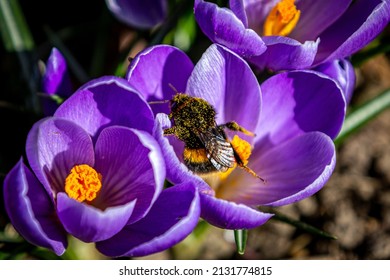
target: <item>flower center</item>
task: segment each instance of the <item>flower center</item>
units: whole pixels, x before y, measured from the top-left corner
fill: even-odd
[[[65,191],[68,195],[70,197],[82,203],[84,200],[91,201],[96,198],[97,194],[102,186],[101,179],[102,181],[102,175],[93,168],[85,164],[74,166],[71,170],[65,181]]]
[[[264,24],[263,30],[264,36],[286,36],[290,34],[293,30],[297,24],[300,17],[300,10],[297,10],[295,4],[294,5],[295,0],[282,0],[275,5],[267,17]]]

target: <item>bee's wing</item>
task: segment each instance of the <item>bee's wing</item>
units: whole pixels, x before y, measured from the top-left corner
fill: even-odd
[[[214,129],[204,132],[198,134],[199,138],[205,147],[207,156],[210,161],[217,170],[223,172],[230,168],[234,166],[235,158],[233,149],[230,143],[227,141],[226,136],[222,130],[222,132],[214,128]]]

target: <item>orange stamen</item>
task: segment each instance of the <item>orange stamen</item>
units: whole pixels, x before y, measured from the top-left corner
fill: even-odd
[[[297,24],[300,17],[300,10],[297,10],[295,4],[295,0],[282,0],[276,4],[267,17],[264,24],[263,30],[264,36],[286,36],[290,34],[293,30]]]
[[[95,199],[98,193],[102,186],[101,179],[102,181],[102,175],[93,168],[85,164],[74,166],[71,170],[65,181],[65,191],[68,195],[70,197],[80,202],[86,201],[91,201]]]

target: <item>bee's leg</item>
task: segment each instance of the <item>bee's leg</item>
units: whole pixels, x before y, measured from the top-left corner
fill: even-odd
[[[238,131],[250,136],[255,136],[255,134],[247,130],[236,123],[236,122],[233,121],[217,126],[221,128],[226,128],[231,130],[234,131]]]
[[[165,136],[170,135],[175,135],[175,128],[173,125],[173,127],[165,129],[164,128],[164,133],[163,133]]]
[[[266,184],[266,180],[265,179],[261,177],[251,169],[247,166],[245,165],[241,165],[240,167],[253,176],[259,179],[265,184]]]
[[[266,180],[258,175],[257,173],[247,166],[245,165],[240,156],[234,148],[233,149],[234,155],[237,165],[244,170],[253,176],[259,179],[265,184],[266,182]]]

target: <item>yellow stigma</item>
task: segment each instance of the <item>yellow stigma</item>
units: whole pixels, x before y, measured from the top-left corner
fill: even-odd
[[[300,17],[300,10],[297,10],[295,4],[294,5],[295,0],[282,0],[276,4],[267,17],[264,24],[263,30],[264,36],[286,36],[290,34],[293,30],[297,24]]]
[[[74,166],[71,170],[65,181],[65,191],[68,195],[70,197],[82,203],[84,200],[91,201],[96,198],[97,194],[102,186],[101,181],[103,176],[94,169],[88,165],[84,164]]]

